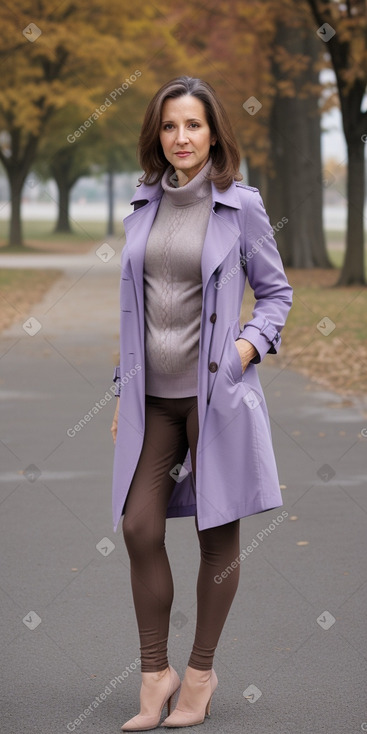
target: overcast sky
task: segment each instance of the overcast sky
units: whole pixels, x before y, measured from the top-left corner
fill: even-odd
[[[347,153],[344,134],[343,133],[340,110],[335,107],[332,111],[322,116],[322,130],[324,130],[321,137],[322,155],[324,161],[328,158],[332,157],[339,161],[346,161]],[[320,82],[332,81],[336,82],[334,72],[330,69],[326,69],[321,72],[320,77]],[[362,109],[367,110],[367,94],[365,96]],[[367,133],[367,128],[365,132]]]
[[[347,154],[344,134],[342,128],[340,111],[335,109],[330,112],[322,116],[321,124],[322,128],[321,143],[322,155],[323,161],[331,157],[340,162],[346,159]]]

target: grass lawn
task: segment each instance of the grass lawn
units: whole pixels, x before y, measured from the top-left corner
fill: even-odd
[[[49,288],[62,273],[62,271],[54,270],[7,269],[2,268],[0,271],[0,331],[9,326],[16,321],[23,323],[30,315],[29,310],[33,304],[38,303]]]
[[[353,395],[367,395],[367,323],[365,314],[367,310],[367,288],[359,286],[333,288],[339,276],[339,270],[310,269],[306,270],[287,268],[286,273],[289,282],[293,289],[293,304],[282,332],[282,342],[278,355],[269,355],[265,358],[268,365],[274,364],[281,368],[288,367],[307,376],[313,381],[346,397]],[[255,302],[251,291],[243,306],[242,321],[249,320]],[[331,259],[337,259],[338,252]]]
[[[8,222],[0,219],[0,253],[15,254],[19,252],[24,253],[29,252],[70,253],[74,252],[80,254],[89,251],[94,244],[108,239],[105,222],[84,222],[72,223],[73,232],[69,234],[53,233],[54,223],[47,221],[23,221],[23,235],[25,243],[25,247],[11,247],[7,246],[8,228]],[[122,222],[118,221],[115,225],[115,236],[121,236],[123,232]]]
[[[326,387],[330,387],[337,392],[344,395],[367,395],[367,325],[365,316],[367,308],[367,288],[359,286],[333,288],[338,273],[322,270],[305,271],[289,270],[287,276],[294,290],[294,300],[284,332],[284,352],[282,361],[292,368],[312,377]]]

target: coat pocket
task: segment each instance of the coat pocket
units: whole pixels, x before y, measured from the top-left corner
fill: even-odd
[[[237,382],[241,380],[243,375],[245,374],[242,369],[242,361],[235,342],[240,333],[240,328],[239,319],[232,319],[227,335],[227,340],[228,360],[229,370],[233,381]]]

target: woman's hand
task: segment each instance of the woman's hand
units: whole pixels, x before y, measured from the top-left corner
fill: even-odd
[[[119,405],[120,397],[116,397],[116,407],[115,412],[113,418],[111,429],[114,444],[116,443],[117,429],[118,423],[118,419]]]
[[[239,338],[234,342],[237,348],[241,359],[242,367],[242,374],[245,370],[250,361],[256,356],[258,355],[257,349],[247,340],[243,338]]]

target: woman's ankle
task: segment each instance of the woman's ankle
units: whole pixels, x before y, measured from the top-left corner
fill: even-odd
[[[185,673],[189,678],[194,680],[206,682],[211,676],[212,668],[205,670],[198,669],[188,664]]]
[[[142,676],[147,680],[151,680],[158,681],[162,679],[167,674],[169,670],[169,666],[168,665],[165,669],[156,671],[140,671],[142,672]]]

